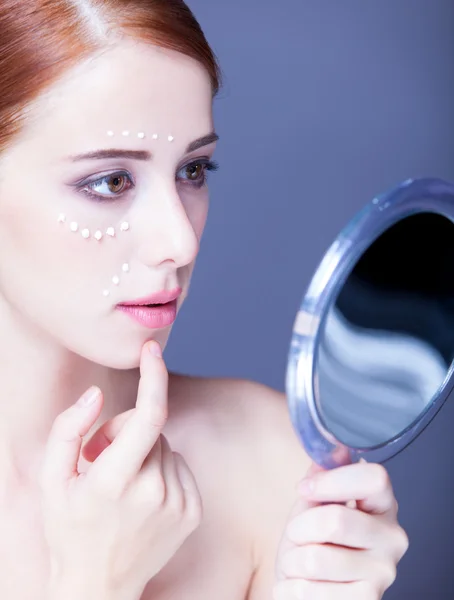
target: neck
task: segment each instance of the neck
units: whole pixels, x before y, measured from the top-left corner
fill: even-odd
[[[14,314],[1,303],[0,314],[0,407],[0,471],[6,469],[14,478],[27,481],[34,479],[52,424],[57,416],[76,402],[80,395],[92,385],[97,385],[103,391],[104,403],[102,413],[90,432],[89,436],[103,423],[118,414],[134,407],[138,382],[138,370],[115,370],[89,361],[65,348],[19,316]]]

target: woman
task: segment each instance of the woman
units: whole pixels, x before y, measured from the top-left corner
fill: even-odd
[[[336,600],[377,599],[394,580],[396,566],[407,549],[407,538],[396,520],[397,506],[386,471],[378,465],[357,464],[324,474],[311,465],[292,430],[283,395],[252,382],[168,376],[161,353],[188,289],[208,210],[207,172],[217,167],[212,160],[217,138],[212,119],[212,100],[219,86],[218,65],[196,21],[182,0],[0,0],[0,294],[2,410],[0,436],[2,551],[0,597],[23,599],[149,600],[180,599],[254,600],[303,598]],[[356,499],[358,511],[344,504]]]

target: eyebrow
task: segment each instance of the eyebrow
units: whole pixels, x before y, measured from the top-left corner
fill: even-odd
[[[72,162],[76,162],[85,160],[121,158],[146,161],[151,159],[152,155],[149,151],[139,150],[113,149],[103,149],[71,156],[69,158]],[[190,153],[219,140],[219,136],[214,132],[212,132],[190,143],[186,149],[186,153]]]
[[[215,142],[219,141],[219,136],[214,132],[212,132],[192,142],[188,145],[186,149],[186,153],[190,153],[203,147]]]

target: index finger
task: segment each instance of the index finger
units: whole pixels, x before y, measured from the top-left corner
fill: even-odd
[[[381,464],[359,463],[336,468],[322,473],[317,473],[305,481],[307,490],[301,489],[299,490],[302,495],[317,502],[342,503],[355,500],[359,509],[372,514],[384,514],[390,512],[394,514],[397,510],[397,504],[395,500],[393,489],[388,473]]]
[[[96,459],[91,466],[87,474],[88,479],[108,479],[111,484],[114,478],[120,486],[130,482],[140,470],[144,461],[158,440],[167,419],[168,409],[167,404],[168,382],[168,374],[164,361],[158,356],[153,354],[153,346],[157,342],[153,342],[145,345],[141,355],[141,375],[139,384],[135,411],[125,423],[113,441]]]

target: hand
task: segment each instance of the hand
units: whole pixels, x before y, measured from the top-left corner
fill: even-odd
[[[111,438],[108,444],[104,443],[102,452],[96,441],[101,438],[96,433],[91,448],[93,462],[85,474],[80,474],[77,469],[83,437],[96,421],[102,409],[102,394],[98,388],[89,389],[77,403],[58,416],[49,435],[40,479],[45,530],[50,552],[54,579],[64,578],[75,583],[82,579],[90,581],[106,594],[106,589],[115,590],[118,598],[128,598],[132,589],[141,594],[148,581],[164,567],[189,535],[201,523],[202,503],[194,477],[181,455],[172,451],[161,432],[167,418],[167,395],[168,375],[157,342],[150,342],[143,348],[140,367],[141,375],[135,408],[124,418],[103,426],[104,435]],[[91,398],[92,404],[84,406],[84,401]]]
[[[313,464],[303,484],[306,489],[299,492],[300,497],[294,506],[279,549],[276,567],[277,583],[274,589],[274,600],[295,600],[299,598],[307,600],[380,600],[386,590],[394,582],[396,575],[396,566],[408,549],[408,537],[397,521],[397,504],[387,472],[381,465],[361,463],[324,471]]]

